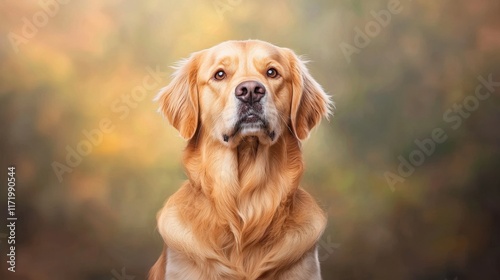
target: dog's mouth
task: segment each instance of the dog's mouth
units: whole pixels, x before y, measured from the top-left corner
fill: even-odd
[[[273,142],[275,138],[275,134],[274,130],[270,130],[269,123],[261,114],[256,113],[252,111],[248,113],[241,116],[236,123],[231,134],[223,134],[223,141],[226,142],[238,135],[245,136],[263,136],[268,137]]]
[[[240,119],[240,126],[243,125],[247,124],[260,123],[265,123],[263,118],[258,115],[254,113],[250,113]]]

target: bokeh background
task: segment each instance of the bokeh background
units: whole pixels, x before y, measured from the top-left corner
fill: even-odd
[[[0,227],[0,278],[33,280],[126,279],[143,279],[162,249],[162,242],[155,228],[155,215],[167,197],[172,194],[185,178],[181,164],[181,151],[185,143],[156,111],[157,105],[152,100],[158,90],[169,82],[170,65],[193,52],[229,39],[260,39],[293,49],[309,59],[312,74],[334,98],[337,107],[333,119],[324,122],[304,145],[306,171],[302,185],[316,197],[329,216],[328,227],[320,243],[323,279],[500,279],[500,120],[499,85],[492,86],[488,97],[475,103],[473,98],[480,77],[500,81],[500,2],[496,0],[415,1],[405,0],[272,1],[228,0],[185,1],[156,0],[136,1],[61,0],[23,1],[6,0],[0,3],[0,127],[2,226],[6,220],[7,165],[17,166],[17,273],[8,272],[6,260],[7,228]],[[415,141],[430,138],[435,128],[441,128],[448,138],[442,143],[435,143],[435,150],[421,158]],[[398,173],[398,166],[412,155],[418,163],[411,175]],[[398,11],[377,28],[375,15],[395,6]],[[90,145],[85,134],[94,133],[102,126],[107,130]],[[68,165],[67,156],[79,148],[87,153],[78,160],[73,154]],[[54,164],[67,165],[59,179],[54,169]],[[369,38],[358,38],[361,29]],[[387,181],[387,171],[394,175]],[[487,95],[484,86],[479,93]]]

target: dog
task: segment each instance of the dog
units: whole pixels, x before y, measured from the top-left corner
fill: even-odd
[[[225,41],[211,48],[196,52],[178,64],[170,84],[161,90],[156,99],[160,104],[160,111],[188,142],[183,154],[183,162],[188,179],[167,201],[157,216],[157,226],[165,245],[160,257],[151,269],[149,275],[149,280],[180,279],[228,279],[232,280],[271,279],[321,279],[317,248],[317,243],[326,225],[326,215],[312,197],[298,185],[304,171],[301,144],[323,117],[328,117],[332,106],[331,98],[310,75],[305,63],[290,49],[278,47],[266,42],[257,40]]]

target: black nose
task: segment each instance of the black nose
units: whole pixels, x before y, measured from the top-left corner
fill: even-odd
[[[244,81],[237,86],[235,92],[236,97],[243,102],[250,104],[250,105],[254,103],[259,102],[266,92],[264,85],[259,82],[255,81]]]

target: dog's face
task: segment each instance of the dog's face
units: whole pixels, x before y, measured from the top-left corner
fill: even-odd
[[[309,132],[328,112],[330,103],[329,98],[309,74],[304,64],[291,50],[277,47],[263,41],[228,41],[208,49],[192,54],[190,58],[180,63],[173,80],[158,96],[161,103],[161,109],[174,127],[178,129],[184,138],[189,139],[202,130],[225,145],[232,147],[238,146],[243,139],[250,137],[265,145],[273,145],[287,128],[300,140],[307,138]]]
[[[198,75],[201,122],[211,129],[212,137],[220,139],[224,142],[236,145],[243,137],[256,136],[262,144],[270,144],[276,140],[287,123],[279,117],[289,115],[291,96],[291,86],[286,86],[289,79],[290,67],[285,58],[276,47],[261,43],[247,44],[229,42],[217,46],[207,51],[206,56],[199,68]]]

